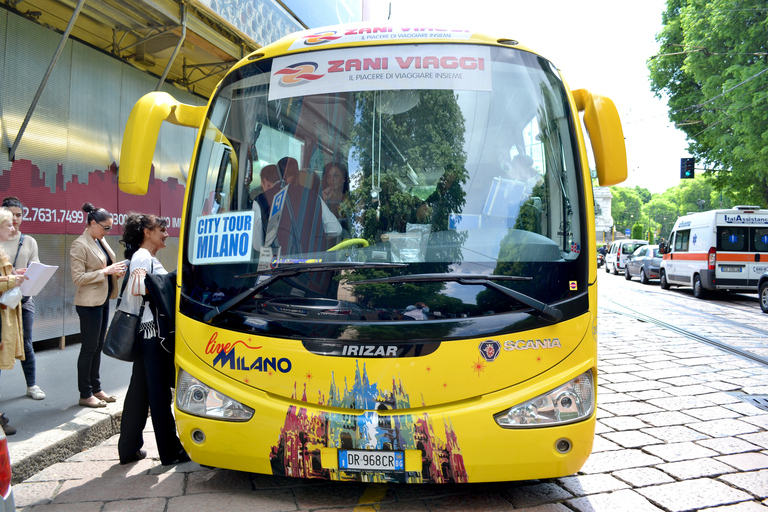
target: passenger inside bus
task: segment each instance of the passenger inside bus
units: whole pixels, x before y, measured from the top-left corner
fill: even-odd
[[[290,157],[283,157],[276,166],[265,166],[262,172],[262,185],[264,192],[255,199],[253,208],[256,212],[254,224],[253,249],[258,250],[265,244],[281,247],[283,255],[324,251],[337,241],[342,232],[341,224],[320,198],[320,181],[316,174],[310,172],[301,180],[297,161]],[[266,240],[267,228],[275,196],[287,186],[276,235],[272,240]]]
[[[279,183],[280,179],[277,166],[273,165],[265,165],[260,172],[260,177],[261,183],[260,188],[254,196],[252,206],[255,212],[254,221],[254,227],[253,246],[255,250],[259,250],[263,243],[266,232],[267,220],[269,217],[270,204],[265,195],[266,191],[272,188]]]
[[[338,218],[340,218],[339,206],[349,191],[348,174],[346,166],[339,162],[331,162],[324,167],[324,171],[322,177],[322,198],[331,211]]]

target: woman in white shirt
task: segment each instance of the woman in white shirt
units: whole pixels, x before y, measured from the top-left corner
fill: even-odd
[[[165,465],[190,461],[178,438],[171,407],[175,373],[173,352],[164,345],[159,335],[158,314],[156,307],[148,299],[145,283],[147,273],[168,274],[156,256],[157,252],[166,246],[167,226],[165,219],[152,215],[132,213],[126,219],[121,242],[125,247],[124,256],[130,259],[130,275],[119,307],[127,311],[138,310],[142,301],[146,301],[142,316],[132,374],[124,404],[118,448],[121,465],[146,458],[146,452],[143,448],[143,431],[146,425],[148,413],[151,413],[156,441],[161,463]]]
[[[8,209],[13,216],[13,226],[17,233],[8,241],[0,241],[0,247],[10,256],[14,269],[23,275],[30,263],[39,262],[37,241],[32,237],[21,233],[20,226],[23,220],[23,205],[17,197],[10,196],[3,199],[2,206]],[[23,335],[25,358],[21,363],[27,386],[27,396],[36,400],[43,400],[47,396],[36,383],[36,361],[32,338],[32,331],[35,313],[35,304],[34,297],[25,297],[22,303]]]

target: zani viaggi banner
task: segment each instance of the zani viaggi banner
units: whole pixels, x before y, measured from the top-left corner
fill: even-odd
[[[333,50],[278,58],[273,62],[269,100],[274,100],[312,94],[334,93],[358,91],[432,89],[491,91],[490,47],[470,45],[428,45],[409,46],[395,45]]]
[[[468,40],[473,33],[465,29],[444,29],[432,27],[386,26],[373,26],[368,22],[351,23],[343,27],[337,26],[324,27],[311,30],[297,36],[296,40],[289,47],[288,51],[294,51],[320,47],[333,44],[357,43],[366,42],[379,42],[389,40],[427,39],[440,40]]]

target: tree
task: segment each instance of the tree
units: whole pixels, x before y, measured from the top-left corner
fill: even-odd
[[[635,190],[624,187],[611,187],[610,189],[613,196],[612,202],[611,213],[617,230],[622,232],[627,229],[631,229],[635,221],[640,219],[642,204],[640,197]]]
[[[649,189],[638,186],[635,186],[633,190],[636,192],[642,204],[646,204],[652,199],[652,194]]]
[[[455,95],[449,90],[418,90],[418,103],[404,112],[387,113],[385,99],[379,91],[357,93],[356,98],[356,122],[352,129],[355,156],[362,169],[370,170],[359,177],[360,183],[350,191],[342,206],[343,212],[352,219],[356,236],[372,241],[387,237],[392,232],[406,235],[404,244],[413,241],[418,248],[420,236],[444,231],[442,253],[430,255],[436,263],[414,264],[404,269],[360,270],[347,277],[359,302],[376,307],[402,308],[417,301],[426,302],[432,308],[439,306],[447,310],[456,309],[455,305],[441,295],[445,283],[406,283],[396,286],[374,283],[355,285],[356,280],[380,278],[407,273],[446,273],[450,264],[460,262],[464,234],[447,228],[451,213],[462,213],[466,200],[463,185],[468,178],[464,148],[465,121]]]
[[[661,236],[667,236],[670,232],[678,216],[678,208],[674,201],[662,195],[654,195],[650,201],[644,206],[642,214],[644,219],[649,219],[651,229],[658,229]]]
[[[763,3],[738,0],[668,0],[662,19],[664,27],[656,38],[660,45],[659,54],[649,60],[651,87],[658,97],[668,97],[669,118],[688,135],[690,153],[709,168],[725,172],[707,171],[707,176],[720,195],[737,203],[768,204],[768,89],[768,17]],[[701,199],[712,201],[709,196]]]
[[[712,203],[712,187],[706,178],[699,177],[693,180],[682,180],[676,189],[676,202],[678,205],[678,215],[684,215],[690,212],[706,211],[719,206]]]

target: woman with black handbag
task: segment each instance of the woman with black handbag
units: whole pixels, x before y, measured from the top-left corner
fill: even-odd
[[[141,318],[131,378],[124,403],[118,449],[121,465],[146,458],[146,452],[143,448],[143,431],[146,425],[148,410],[151,415],[161,463],[165,465],[190,461],[178,438],[171,407],[175,373],[173,351],[161,336],[157,306],[148,297],[145,280],[148,273],[167,274],[166,270],[156,257],[156,253],[166,246],[167,224],[164,219],[151,215],[131,213],[124,224],[122,243],[125,247],[125,257],[131,259],[129,280],[122,302],[134,300],[146,301]],[[127,304],[130,309],[137,309],[135,305]]]

